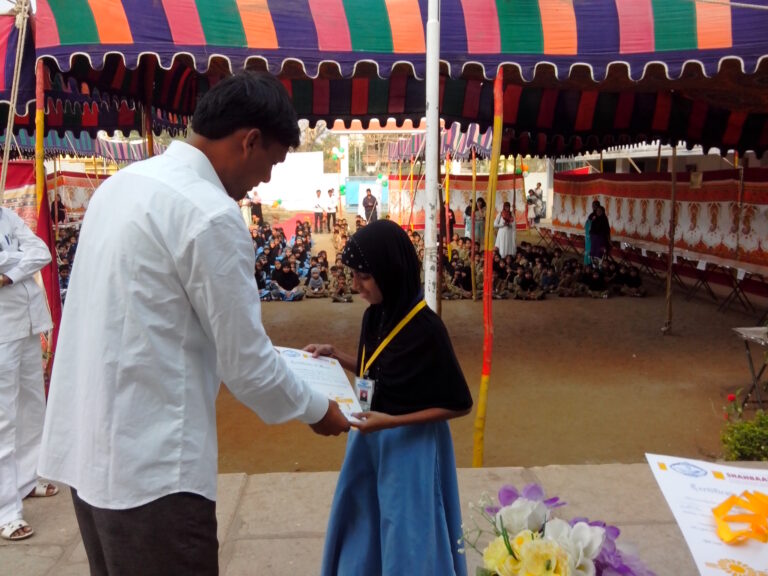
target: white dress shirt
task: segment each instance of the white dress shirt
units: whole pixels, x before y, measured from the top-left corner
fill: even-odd
[[[336,213],[338,204],[338,200],[335,194],[329,196],[326,193],[324,205],[326,213]]]
[[[28,337],[52,329],[52,323],[44,292],[34,279],[34,274],[40,270],[51,261],[51,255],[45,243],[31,231],[23,221],[14,211],[7,208],[0,208],[0,273],[11,279],[13,283],[0,288],[0,344]]]
[[[64,310],[48,404],[39,472],[43,475],[75,487],[81,499],[96,507],[115,509],[133,508],[174,492],[193,492],[215,501],[217,470],[217,441],[215,401],[222,380],[235,396],[270,424],[296,418],[309,424],[321,420],[329,406],[326,398],[295,378],[274,349],[262,326],[259,295],[254,276],[253,244],[235,203],[226,193],[207,157],[199,149],[177,141],[162,155],[120,170],[95,192],[85,216]]]

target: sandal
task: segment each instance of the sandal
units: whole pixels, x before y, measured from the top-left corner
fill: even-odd
[[[40,497],[50,497],[56,495],[59,491],[58,487],[54,484],[49,482],[38,480],[35,486],[31,492],[25,498]]]
[[[22,519],[17,519],[6,524],[0,527],[0,537],[7,540],[14,541],[22,540],[32,536],[34,534],[34,530],[30,527],[28,523]]]

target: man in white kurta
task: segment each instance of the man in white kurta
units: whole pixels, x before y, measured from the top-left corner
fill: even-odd
[[[217,443],[215,404],[220,382],[269,424],[296,418],[323,434],[337,434],[350,428],[337,406],[294,376],[274,349],[262,325],[259,294],[254,277],[255,258],[251,238],[235,202],[260,182],[269,180],[271,170],[298,141],[295,113],[282,85],[271,76],[243,72],[218,83],[199,102],[188,143],[176,141],[162,155],[120,170],[95,192],[85,216],[63,316],[45,426],[40,471],[73,487],[75,507],[93,574],[216,574],[216,522],[210,506],[216,499]],[[203,507],[207,519],[200,521],[196,509]],[[171,512],[164,506],[178,496]]]
[[[40,334],[53,328],[43,291],[34,279],[34,275],[52,260],[46,244],[34,234],[14,211],[0,207],[0,532],[6,539],[19,539],[32,535],[32,531],[22,519],[22,499],[35,489],[37,478],[36,470],[42,432],[45,406]]]

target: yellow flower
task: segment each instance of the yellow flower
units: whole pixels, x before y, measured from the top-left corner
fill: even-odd
[[[567,553],[555,543],[551,541],[536,539],[528,542],[522,549],[521,565],[519,572],[520,576],[569,576],[570,572]]]
[[[519,573],[520,562],[513,557],[509,552],[504,541],[503,537],[499,536],[494,540],[490,542],[483,552],[483,559],[485,568],[496,573],[500,576],[517,576]]]
[[[519,532],[510,542],[513,552],[518,559],[521,558],[522,550],[523,546],[532,540],[541,538],[539,534],[526,529]]]

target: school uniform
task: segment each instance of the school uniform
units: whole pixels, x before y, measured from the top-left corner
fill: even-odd
[[[439,421],[380,430],[366,434],[353,431],[349,434],[346,456],[336,488],[327,532],[321,575],[326,576],[373,574],[390,576],[412,574],[466,575],[466,557],[459,553],[461,532],[460,505],[452,441],[447,421]],[[357,358],[357,372],[376,382],[370,410],[396,415],[401,415],[436,407],[459,411],[471,409],[472,399],[452,347],[446,328],[438,316],[426,306],[422,307],[371,363],[370,358],[395,326],[423,299],[418,280],[419,263],[415,250],[406,235],[396,224],[383,220],[369,225],[353,236],[342,256],[344,263],[352,269],[372,273],[384,298],[381,304],[371,305],[364,314]]]

